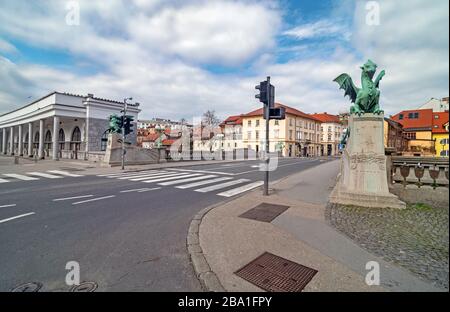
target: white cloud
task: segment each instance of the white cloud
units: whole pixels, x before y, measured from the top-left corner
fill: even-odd
[[[278,30],[280,21],[278,14],[262,5],[220,1],[214,2],[199,3],[178,8],[166,8],[156,15],[150,16],[141,15],[131,21],[129,29],[130,36],[145,47],[150,46],[163,53],[167,53],[182,57],[184,59],[202,63],[236,64],[247,60],[263,49],[270,47],[273,43],[272,39]]]
[[[330,36],[339,37],[347,41],[350,37],[349,31],[345,25],[338,21],[334,20],[330,20],[322,19],[324,20],[319,20],[313,23],[304,24],[300,25],[288,30],[283,33],[286,36],[290,36],[295,38],[299,40],[312,38],[319,37],[328,37]]]
[[[0,52],[7,53],[16,53],[18,52],[15,46],[10,43],[7,41],[0,38]]]

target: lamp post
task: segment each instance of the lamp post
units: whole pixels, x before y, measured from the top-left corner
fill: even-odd
[[[125,145],[125,123],[127,108],[128,105],[127,100],[132,101],[132,97],[130,97],[124,99],[124,107],[122,111],[123,115],[122,120],[122,129],[121,127],[122,135],[122,150],[121,165],[121,169],[124,170],[125,164],[125,152],[126,154]]]

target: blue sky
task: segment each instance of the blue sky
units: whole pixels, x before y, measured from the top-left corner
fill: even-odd
[[[416,107],[431,98],[448,96],[448,0],[355,1],[351,0],[297,1],[247,1],[157,0],[63,1],[52,0],[33,2],[17,0],[0,3],[0,71],[0,113],[16,108],[53,90],[82,94],[93,93],[104,98],[121,99],[130,95],[140,102],[143,109],[141,118],[161,117],[174,119],[195,117],[207,110],[215,110],[220,117],[247,112],[259,106],[254,97],[254,85],[269,74],[277,89],[277,101],[310,113],[325,111],[336,113],[348,109],[349,104],[332,80],[343,71],[354,76],[355,83],[359,84],[359,66],[369,57],[387,72],[381,84],[383,108],[392,114],[401,109]],[[379,11],[379,25],[367,25],[367,15],[373,12],[374,2]],[[68,25],[67,16],[79,12],[79,25]]]

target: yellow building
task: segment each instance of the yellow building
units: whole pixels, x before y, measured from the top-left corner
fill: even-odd
[[[449,157],[449,116],[448,112],[440,112],[438,113],[433,113],[433,123],[432,138],[435,142],[435,146],[436,156],[445,157]]]
[[[286,119],[282,120],[270,120],[269,144],[269,152],[280,152],[281,155],[287,157],[310,156],[318,156],[322,155],[321,142],[321,121],[310,115],[288,106],[277,103],[274,107],[284,107],[286,111]],[[243,147],[259,152],[265,149],[265,120],[263,117],[263,109],[260,108],[242,116],[242,125]]]

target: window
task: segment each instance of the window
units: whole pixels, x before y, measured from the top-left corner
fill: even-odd
[[[416,139],[416,133],[414,132],[407,132],[409,133],[405,133],[405,136],[407,139],[414,140]]]
[[[279,125],[279,120],[275,120],[275,124],[274,122],[275,125]]]
[[[401,114],[399,116],[399,120],[403,120],[404,116],[405,115]]]
[[[292,126],[293,124],[293,119],[289,119],[289,126]]]
[[[417,119],[419,118],[419,113],[417,112],[414,113],[414,118]]]
[[[443,150],[440,152],[440,156],[443,157],[449,157],[449,150]]]
[[[108,134],[106,132],[102,135],[100,149],[102,151],[106,151],[107,147],[108,138]]]
[[[255,126],[258,127],[260,125],[260,121],[258,118],[255,122]]]
[[[247,139],[250,140],[251,138],[251,131],[248,131],[247,134]]]
[[[250,128],[251,124],[251,120],[248,120],[248,125]]]
[[[62,150],[64,149],[65,145],[65,134],[63,129],[60,129],[59,132],[58,137],[59,145],[59,149]]]
[[[296,131],[296,138],[297,140],[301,140],[301,132],[300,131]]]
[[[255,133],[255,137],[258,141],[259,137],[259,131],[256,131]]]
[[[447,138],[443,139],[441,139],[440,142],[441,145],[448,145],[449,143],[449,139]]]
[[[289,140],[292,140],[293,138],[293,131],[291,130],[289,130]]]
[[[434,119],[439,119],[439,115],[434,115]]]

